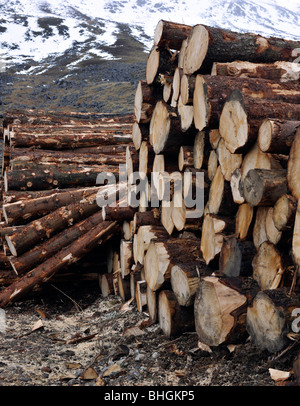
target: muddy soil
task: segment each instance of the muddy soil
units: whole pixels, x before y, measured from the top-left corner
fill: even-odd
[[[276,386],[270,376],[269,367],[290,372],[298,347],[283,354],[271,354],[258,350],[249,339],[233,348],[221,347],[211,349],[211,352],[199,349],[197,335],[193,332],[176,337],[169,338],[164,335],[157,323],[151,323],[146,311],[138,312],[134,301],[124,302],[120,297],[115,295],[103,298],[96,283],[87,282],[78,286],[49,284],[26,300],[20,301],[5,309],[6,322],[5,328],[0,335],[0,386],[40,387],[47,386],[100,386],[107,387],[142,386],[146,387],[161,386],[184,387],[235,386]],[[294,387],[293,374],[286,384]]]

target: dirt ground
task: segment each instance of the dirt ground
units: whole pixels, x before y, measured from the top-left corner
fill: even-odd
[[[199,349],[196,333],[183,334],[178,337],[167,338],[161,330],[158,323],[152,324],[146,312],[138,312],[134,301],[125,303],[119,296],[102,297],[99,288],[95,282],[87,282],[78,286],[65,286],[49,284],[26,300],[20,301],[5,309],[6,323],[0,334],[0,386],[40,387],[47,386],[101,386],[105,387],[136,386],[152,387],[157,386],[187,387],[212,386],[276,386],[270,376],[269,367],[290,372],[295,354],[296,348],[281,354],[271,354],[259,351],[249,340],[237,346],[231,352],[227,347],[211,349],[211,352]],[[294,386],[292,373],[287,385]]]

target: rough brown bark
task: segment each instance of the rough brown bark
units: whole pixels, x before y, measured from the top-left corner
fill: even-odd
[[[49,280],[53,275],[61,269],[77,261],[93,249],[98,245],[106,241],[114,235],[117,224],[116,222],[103,222],[94,227],[72,243],[59,251],[55,256],[50,258],[0,292],[0,307],[5,307],[11,304],[30,291],[34,288]]]
[[[160,20],[157,25],[154,32],[154,45],[161,47],[166,47],[171,49],[180,50],[182,45],[182,41],[187,38],[188,35],[192,28],[191,26],[168,21],[164,20]]]
[[[193,27],[187,39],[188,43],[185,53],[183,66],[185,74],[191,74],[197,71],[201,68],[201,73],[211,73],[213,62],[229,62],[239,60],[245,60],[250,62],[271,63],[278,61],[288,61],[293,62],[297,55],[294,50],[300,47],[300,41],[290,41],[278,38],[267,38],[257,35],[246,33],[238,33],[219,28],[210,27],[198,24]]]
[[[158,300],[158,317],[159,325],[164,334],[168,337],[175,337],[182,334],[183,332],[194,331],[194,318],[193,309],[189,307],[180,306],[177,301],[175,294],[170,290],[162,290],[159,295]]]
[[[273,206],[276,202],[278,198],[284,194],[288,193],[288,185],[286,175],[286,170],[282,169],[277,170],[259,169],[252,169],[248,171],[248,172],[244,180],[243,185],[243,194],[246,201],[250,204],[254,206]]]
[[[295,81],[299,81],[300,75],[300,67],[295,63],[291,62],[277,61],[273,63],[265,64],[267,63],[257,63],[245,61],[235,61],[231,62],[214,62],[211,73],[212,75],[229,76],[244,78],[258,78],[277,81],[282,82]]]
[[[277,289],[270,289],[258,292],[251,305],[249,305],[247,312],[247,330],[255,346],[262,350],[266,350],[271,353],[279,352],[291,342],[286,335],[292,331],[292,324],[296,316],[293,316],[293,310],[300,307],[299,295],[293,295],[291,297],[285,288],[279,288]],[[269,317],[271,313],[273,317]]]
[[[219,261],[219,271],[228,277],[248,276],[252,276],[253,271],[252,266],[252,261],[256,253],[256,249],[252,241],[241,241],[235,237],[229,237],[224,240],[220,254]]]
[[[257,140],[259,147],[263,152],[285,154],[289,154],[291,146],[295,137],[298,127],[300,127],[300,121],[284,120],[268,118],[264,120],[259,128],[258,138]]]
[[[213,347],[223,344],[238,344],[244,341],[248,335],[246,329],[246,318],[247,308],[257,291],[257,287],[252,283],[250,279],[218,277],[209,276],[203,278],[199,285],[196,295],[194,304],[195,324],[196,331],[200,342]]]
[[[243,151],[256,141],[260,125],[264,119],[269,117],[282,119],[300,121],[300,104],[296,104],[266,99],[256,99],[244,94],[239,90],[235,88],[225,102],[220,117],[219,128],[221,137],[224,138],[226,147],[233,153],[239,153]]]

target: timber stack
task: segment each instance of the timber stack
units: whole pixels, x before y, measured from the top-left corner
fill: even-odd
[[[189,26],[161,20],[155,29],[153,47],[148,56],[146,76],[137,86],[129,140],[90,136],[82,137],[80,126],[49,136],[33,132],[27,120],[18,127],[11,123],[4,127],[4,140],[9,139],[9,149],[3,153],[8,163],[4,172],[3,215],[11,231],[6,241],[10,256],[3,256],[19,272],[31,273],[30,252],[73,231],[76,245],[79,220],[83,221],[77,200],[69,206],[64,205],[64,199],[78,199],[90,221],[95,216],[88,197],[81,198],[82,188],[95,188],[95,178],[86,185],[79,155],[103,156],[102,161],[83,161],[99,171],[99,165],[107,165],[107,172],[113,167],[112,161],[105,161],[107,155],[116,157],[117,153],[107,152],[105,147],[124,145],[127,177],[134,186],[134,174],[139,174],[138,204],[107,206],[101,210],[101,224],[114,221],[123,231],[117,235],[109,255],[110,271],[101,273],[99,280],[102,295],[118,294],[125,300],[135,299],[138,311],[147,311],[152,323],[158,323],[165,334],[171,337],[190,331],[196,332],[200,343],[209,347],[240,343],[250,337],[257,347],[272,352],[280,351],[296,339],[295,321],[300,307],[299,282],[300,248],[300,181],[300,65],[295,62],[300,42],[245,33],[236,33],[203,25]],[[13,208],[13,204],[31,203],[26,189],[37,183],[48,197],[47,183],[56,186],[56,197],[46,198],[52,208],[56,201],[62,202],[57,211],[39,206],[38,219],[32,220],[32,213]],[[68,255],[74,256],[68,245],[56,258],[59,262]],[[52,270],[46,277],[42,268],[37,274],[40,282],[52,276]],[[49,174],[38,176],[41,163],[48,166]],[[0,305],[5,305],[5,289],[0,295]],[[64,171],[71,172],[66,185],[63,175]],[[22,191],[23,199],[15,190],[18,184]],[[96,191],[89,189],[91,194],[93,200]],[[31,221],[24,227],[25,218]]]

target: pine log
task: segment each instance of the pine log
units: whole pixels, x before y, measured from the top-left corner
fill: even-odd
[[[274,206],[273,211],[273,219],[275,227],[280,231],[285,231],[285,230],[293,228],[294,224],[297,207],[297,201],[295,197],[289,194],[284,194],[277,200]]]
[[[196,169],[207,168],[208,164],[209,154],[211,150],[209,142],[209,134],[205,131],[198,131],[195,137],[193,147],[193,154],[194,166]]]
[[[55,168],[55,166],[30,170],[6,170],[4,175],[5,191],[18,190],[43,190],[59,188],[83,187],[96,186],[97,182],[97,178],[100,173],[109,176],[113,176],[116,181],[119,179],[119,168],[117,165],[111,166],[102,165],[95,168],[70,168],[66,170],[60,170]]]
[[[161,225],[160,218],[160,214],[158,209],[156,208],[152,208],[154,209],[144,212],[137,212],[134,214],[133,221],[133,232],[137,234],[139,227],[144,226],[151,225],[156,226]]]
[[[188,131],[182,132],[180,120],[176,111],[166,104],[165,102],[159,101],[155,106],[150,123],[150,138],[149,140],[156,155],[162,153],[170,155],[171,154],[178,156],[179,150],[181,145],[193,145],[194,139],[196,132],[192,126]]]
[[[134,105],[134,112],[136,121],[138,124],[142,124],[149,123],[156,103],[158,98],[160,98],[158,90],[155,86],[151,86],[144,80],[140,80],[137,86],[135,94]]]
[[[114,294],[113,278],[113,274],[111,273],[107,273],[103,274],[99,274],[99,284],[101,292],[101,293],[104,298],[109,296],[110,295]]]
[[[131,268],[133,264],[133,245],[132,241],[127,241],[123,239],[121,239],[120,244],[120,263],[121,275],[123,279],[128,275],[130,274]]]
[[[155,45],[161,47],[166,47],[171,49],[180,50],[182,45],[182,40],[186,39],[192,27],[188,25],[182,24],[177,23],[164,20],[160,20],[156,26],[154,33],[154,37],[153,40]]]
[[[245,200],[243,193],[243,185],[241,168],[236,168],[232,173],[231,175],[230,184],[233,200],[233,201],[238,204],[242,204],[246,201]]]
[[[121,272],[118,272],[117,277],[118,290],[118,294],[122,299],[124,301],[131,299],[130,282],[130,275],[125,276],[127,277],[122,278]]]
[[[142,312],[147,305],[147,293],[146,295],[147,289],[147,285],[145,281],[143,280],[139,281],[137,281],[136,286],[135,298],[136,300],[137,310],[140,312]]]
[[[11,304],[29,292],[34,288],[48,281],[56,272],[72,263],[76,262],[89,252],[99,245],[105,242],[114,235],[117,224],[116,222],[102,222],[93,228],[69,245],[59,251],[55,256],[50,258],[29,272],[0,292],[0,307],[5,307]]]
[[[219,165],[218,156],[215,150],[211,150],[209,154],[208,165],[207,163],[208,177],[210,181],[212,181],[216,173],[217,169]],[[235,202],[238,203],[240,203],[239,202],[234,199]],[[233,192],[233,197],[235,197],[234,193]],[[232,176],[231,181],[233,177],[234,176]],[[232,189],[232,186],[231,187]]]
[[[136,240],[137,246],[137,260],[140,264],[144,264],[144,258],[146,250],[147,251],[152,240],[162,240],[168,238],[168,233],[162,225],[144,225],[139,227],[136,236],[137,236]]]
[[[262,206],[258,206],[256,212],[254,225],[252,233],[253,242],[257,250],[261,244],[266,241],[268,241],[268,239],[266,231],[266,218],[268,213],[269,207]]]
[[[185,332],[194,331],[195,326],[193,310],[192,307],[188,307],[180,306],[177,301],[175,294],[170,290],[162,290],[159,295],[158,300],[158,315],[159,325],[164,334],[169,338],[178,336]]]
[[[26,148],[30,147],[56,150],[89,147],[96,147],[102,145],[111,145],[121,143],[131,143],[131,127],[123,131],[120,129],[112,131],[89,132],[89,133],[82,131],[78,132],[78,134],[74,134],[73,128],[69,133],[65,131],[46,134],[42,133],[39,134],[30,132],[15,132],[10,135],[10,147],[19,147]]]
[[[134,122],[132,128],[132,141],[135,148],[138,151],[141,145],[142,141],[147,141],[149,137],[149,124],[146,124]]]
[[[268,241],[274,244],[275,245],[277,245],[281,239],[282,235],[282,231],[278,230],[275,225],[274,223],[273,216],[274,209],[273,207],[269,207],[266,217],[266,234]]]
[[[218,214],[222,215],[222,214],[226,215],[230,214],[231,215],[235,214],[237,209],[237,205],[238,204],[234,203],[231,191],[230,183],[224,179],[222,172],[220,164],[217,169],[214,177],[211,183],[209,194],[208,205],[208,209],[211,214]]]
[[[35,244],[43,240],[51,237],[56,233],[64,229],[69,227],[83,219],[88,217],[100,210],[97,201],[98,198],[97,193],[89,196],[81,201],[59,208],[38,220],[34,220],[23,228],[12,235],[6,235],[6,240],[12,254],[12,255],[17,256],[22,254],[31,248]],[[111,191],[112,189],[105,188],[107,191]]]
[[[300,152],[300,127],[298,129],[295,136],[289,153],[289,157],[287,169],[287,174],[288,186],[290,190],[292,195],[298,200],[300,197],[299,168],[300,168],[299,164],[300,162],[299,156]]]
[[[300,211],[299,200],[297,200],[297,206],[295,215],[293,228],[292,245],[292,254],[295,265],[296,265],[297,269],[298,276],[300,276]]]
[[[182,99],[182,103],[185,105],[192,105],[193,103],[193,99],[195,87],[195,84],[197,75],[189,75],[183,74],[181,78],[180,94],[181,94]]]
[[[258,78],[277,81],[278,82],[299,81],[300,77],[300,67],[296,63],[292,62],[278,61],[274,61],[274,63],[257,63],[246,61],[241,61],[237,60],[232,62],[214,62],[212,68],[211,75],[228,76],[244,78]]]
[[[300,104],[296,104],[266,99],[256,99],[244,94],[239,90],[235,88],[225,102],[220,116],[219,127],[221,137],[224,138],[226,147],[233,153],[241,153],[257,140],[259,128],[263,120],[267,117],[299,121],[300,117]]]
[[[158,318],[158,298],[160,291],[161,290],[155,291],[151,290],[147,284],[146,299],[147,297],[147,311],[149,315],[149,317],[152,323],[156,323]]]
[[[173,78],[172,85],[172,94],[171,105],[173,105],[175,106],[179,99],[180,93],[181,78],[183,73],[182,72],[182,68],[178,67],[176,67]]]
[[[252,282],[251,278],[233,278],[208,276],[203,278],[200,283],[197,291],[194,304],[195,324],[196,331],[200,342],[212,347],[218,346],[222,344],[239,344],[247,339],[246,322],[247,307],[257,292],[257,286]]]
[[[170,49],[158,47],[154,45],[148,56],[146,68],[146,81],[148,85],[153,85],[158,81],[159,75],[166,75],[173,76],[176,68],[178,65],[178,56],[176,52],[174,54]]]
[[[151,241],[148,249],[144,258],[145,279],[150,289],[155,290],[159,289],[165,281],[170,281],[172,265],[177,262],[184,260],[189,257],[190,261],[199,259],[200,257],[199,241],[195,240],[178,238],[171,239],[160,241]]]
[[[151,172],[153,165],[155,155],[152,147],[147,141],[143,141],[141,144],[139,151],[139,156],[138,160],[139,164],[138,170],[139,172],[139,176],[143,179],[144,179],[151,176]]]
[[[233,174],[235,170],[240,168],[242,164],[243,158],[242,154],[234,154],[230,152],[227,148],[223,139],[220,139],[220,140],[216,149],[216,152],[218,157],[218,161],[220,165],[222,174],[223,174],[225,181],[229,181],[230,183]]]
[[[260,149],[264,152],[285,154],[289,154],[291,146],[295,137],[298,127],[300,127],[300,121],[273,119],[268,118],[264,120],[259,128],[258,138],[257,141]]]
[[[252,169],[248,171],[248,172],[243,182],[243,194],[247,202],[254,206],[273,206],[276,202],[278,198],[284,194],[288,193],[288,186],[286,174],[286,170],[282,169],[277,170],[263,169]]]
[[[193,305],[197,289],[201,279],[205,276],[209,275],[213,272],[201,261],[193,262],[189,262],[185,261],[180,263],[176,263],[171,270],[171,278],[170,280],[172,289],[180,306],[185,306],[187,307]]]
[[[136,285],[138,281],[140,281],[144,280],[144,270],[142,265],[140,264],[136,264],[138,265],[133,265],[130,274],[130,287],[131,297],[134,298],[136,293]]]
[[[32,220],[35,217],[39,217],[57,209],[58,208],[78,201],[100,190],[100,187],[92,187],[90,188],[84,188],[68,192],[58,193],[53,192],[53,194],[46,197],[24,200],[19,201],[2,205],[3,215],[7,225],[16,224],[20,219],[26,221]]]
[[[229,62],[239,60],[243,60],[251,62],[268,63],[272,63],[278,61],[288,61],[293,62],[297,55],[296,51],[300,46],[300,42],[286,40],[279,38],[266,38],[262,36],[249,33],[239,33],[219,28],[210,27],[198,24],[193,27],[187,39],[188,43],[184,57],[183,68],[185,74],[192,74],[201,68],[202,73],[211,73],[212,68],[214,61],[223,62]]]
[[[275,245],[268,241],[264,241],[258,248],[257,253],[253,259],[252,266],[253,264],[253,277],[257,282],[261,290],[268,289],[276,289],[279,287],[285,268],[282,256],[278,250]]]
[[[206,265],[211,264],[215,258],[217,258],[221,250],[223,243],[223,237],[222,233],[216,233],[214,219],[212,214],[206,213],[203,219],[202,231],[200,247],[201,252]]]
[[[178,99],[177,105],[177,109],[180,122],[181,130],[184,132],[195,128],[194,123],[194,107],[191,105],[187,105],[183,104],[181,96],[181,94]]]
[[[9,261],[16,274],[22,274],[32,269],[42,262],[53,256],[62,248],[70,244],[80,237],[90,229],[100,223],[102,220],[101,212],[96,212],[96,213],[66,229],[62,231],[40,244],[33,247],[19,256],[13,256],[9,258]]]
[[[193,96],[194,118],[195,125],[198,130],[206,128],[218,128],[221,113],[225,102],[232,92],[233,89],[239,89],[241,93],[258,100],[265,99],[290,103],[299,103],[300,99],[300,85],[293,83],[282,83],[254,78],[239,78],[223,77],[207,75],[196,75],[195,86]]]
[[[280,288],[276,289],[271,289],[258,292],[251,305],[249,305],[247,312],[247,331],[248,331],[252,341],[256,347],[262,350],[266,350],[270,353],[275,353],[284,349],[291,341],[288,339],[287,334],[293,331],[293,322],[295,318],[293,310],[300,307],[299,296],[295,294],[291,295],[287,292],[285,288]]]
[[[252,276],[253,271],[252,266],[252,262],[254,257],[256,253],[256,249],[252,241],[242,241],[234,237],[230,237],[225,239],[220,253],[219,262],[219,272],[227,277]]]

